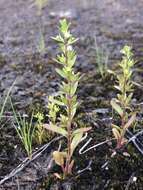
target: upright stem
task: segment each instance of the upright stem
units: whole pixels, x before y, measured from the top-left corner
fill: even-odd
[[[71,115],[71,97],[67,97],[68,99],[68,119],[69,117],[67,126],[68,136],[68,146],[67,155],[66,164],[65,171],[67,175],[69,172],[69,168],[71,157],[71,126],[72,122]]]
[[[126,104],[125,100],[126,102],[125,97],[127,92],[126,91],[126,84],[128,81],[126,77],[126,75],[123,71],[124,82],[123,83],[122,95],[121,106],[123,110],[123,116],[121,118],[121,123],[122,133],[120,134],[122,134],[119,140],[117,147],[120,148],[121,148],[122,144],[122,142],[124,139],[125,132],[124,127],[126,123],[127,118],[126,117]]]
[[[126,105],[125,100],[126,102],[125,98],[126,94],[126,83],[128,82],[126,76],[125,72],[124,74],[123,72],[124,81],[122,93],[122,100],[121,104],[123,111],[123,115],[121,119],[122,121],[121,125],[123,129],[126,121]]]
[[[72,122],[71,103],[72,98],[71,95],[71,82],[68,78],[67,81],[69,87],[70,85],[69,91],[66,95],[67,101],[67,114],[68,118],[67,127],[68,135],[67,139],[68,143],[67,150],[67,155],[65,169],[65,174],[64,174],[65,176],[68,175],[69,171],[69,167],[71,159],[71,128]],[[68,52],[67,47],[67,41],[65,38],[65,59],[66,57],[65,63],[66,61],[66,66],[68,66],[68,59],[67,50]]]

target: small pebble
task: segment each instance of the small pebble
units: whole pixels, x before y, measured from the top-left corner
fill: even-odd
[[[134,176],[133,178],[133,182],[136,182],[137,181],[137,177]]]

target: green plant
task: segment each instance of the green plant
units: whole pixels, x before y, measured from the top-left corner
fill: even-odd
[[[126,142],[127,140],[125,137],[126,130],[133,125],[134,120],[135,122],[136,116],[136,115],[131,108],[131,104],[133,93],[133,85],[131,80],[132,74],[132,67],[133,67],[135,63],[132,57],[133,55],[131,51],[131,47],[127,46],[123,46],[125,47],[121,50],[121,52],[123,55],[121,63],[119,65],[121,69],[121,73],[119,74],[117,74],[117,84],[115,87],[119,92],[116,99],[112,99],[111,102],[112,108],[119,114],[120,120],[120,124],[118,125],[112,124],[112,130],[115,137],[117,141],[117,145],[116,148],[118,149],[122,147]]]
[[[47,134],[45,132],[45,128],[43,126],[44,114],[40,112],[39,112],[33,116],[38,119],[37,120],[35,127],[34,137],[35,141],[39,144],[42,144],[47,138]]]
[[[38,51],[40,54],[44,54],[46,50],[46,48],[44,36],[44,28],[42,18],[42,10],[47,4],[48,0],[35,0],[35,4],[38,10],[39,24],[39,39],[37,47]]]
[[[38,119],[37,120],[35,127],[36,127],[35,129],[35,133],[34,137],[35,141],[39,144],[41,144],[47,140],[45,139],[51,139],[53,137],[53,133],[50,131],[46,132],[48,131],[43,127],[44,114],[40,112],[39,112],[33,116]],[[49,96],[48,103],[48,107],[47,105],[48,111],[49,111],[48,116],[50,120],[54,124],[56,124],[57,113],[59,112],[59,108],[54,102],[54,98],[53,96]]]
[[[40,54],[44,54],[46,50],[45,41],[42,29],[41,28],[40,26],[39,31],[39,41],[37,47],[38,51]]]
[[[4,111],[4,110],[6,106],[6,104],[10,96],[10,94],[15,84],[16,80],[12,83],[12,84],[7,93],[2,104],[2,106],[0,110],[0,121],[1,121]]]
[[[53,124],[56,124],[57,113],[59,112],[59,108],[58,105],[55,104],[55,101],[53,96],[49,96],[48,103],[48,107],[47,105],[49,112],[48,116],[50,120],[51,120]]]
[[[95,51],[96,61],[98,68],[98,70],[102,78],[105,78],[108,72],[108,60],[109,56],[108,58],[108,53],[104,51],[101,47],[98,46],[97,41],[95,36]]]
[[[80,73],[75,73],[74,68],[74,67],[76,60],[77,55],[72,46],[77,40],[77,39],[73,37],[69,30],[69,28],[70,24],[64,19],[60,21],[60,25],[59,30],[60,30],[60,34],[54,38],[53,39],[58,43],[61,53],[58,54],[56,59],[54,60],[61,65],[61,68],[56,68],[56,72],[63,78],[63,80],[60,86],[59,96],[57,97],[52,97],[52,104],[51,108],[49,105],[50,111],[50,118],[51,120],[49,124],[45,124],[45,128],[49,130],[57,133],[60,134],[65,137],[67,141],[66,145],[66,149],[63,151],[54,151],[53,153],[53,157],[56,163],[57,164],[61,166],[63,173],[63,175],[55,174],[60,178],[64,178],[70,175],[72,172],[73,164],[74,166],[73,154],[76,148],[80,142],[83,136],[84,132],[88,131],[91,128],[83,128],[75,129],[73,122],[77,107],[79,105],[76,94],[77,89],[80,78]],[[61,108],[63,112],[59,117],[59,122],[57,121],[56,123],[56,115],[57,107],[61,107]]]
[[[32,114],[29,122],[28,120],[27,122],[26,117],[20,115],[22,114],[18,113],[16,113],[14,108],[12,102],[11,103],[12,108],[14,115],[15,120],[16,122],[16,126],[14,122],[13,124],[15,129],[25,149],[29,158],[31,159],[32,151],[33,135],[34,137],[35,126],[34,128],[32,124],[33,118],[33,114]]]
[[[37,6],[38,10],[38,15],[41,15],[42,11],[42,10],[46,5],[48,1],[49,0],[35,0],[35,5]]]

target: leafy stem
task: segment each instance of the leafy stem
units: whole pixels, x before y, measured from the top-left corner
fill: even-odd
[[[85,128],[75,129],[73,125],[72,127],[74,117],[76,113],[76,111],[78,104],[76,93],[78,85],[80,78],[80,74],[74,72],[74,66],[76,62],[76,53],[73,48],[72,46],[77,40],[78,39],[74,38],[69,29],[70,25],[65,19],[64,19],[60,21],[60,25],[59,30],[60,30],[60,34],[54,38],[53,39],[58,43],[60,50],[60,52],[55,60],[55,61],[61,65],[61,68],[56,68],[56,72],[60,75],[63,80],[60,86],[60,89],[58,98],[53,96],[52,101],[52,105],[48,106],[49,110],[49,116],[50,122],[49,124],[45,124],[44,127],[52,131],[62,135],[65,137],[67,141],[66,148],[64,151],[54,151],[53,156],[54,159],[56,163],[57,164],[61,166],[63,173],[62,177],[58,174],[56,172],[56,176],[63,179],[72,174],[72,169],[74,164],[73,155],[74,152],[79,143],[81,142],[84,132],[88,131],[91,128]],[[60,107],[64,110],[64,114],[60,114],[60,118],[56,118],[56,109],[52,109],[55,108]]]
[[[123,55],[121,63],[119,65],[121,69],[121,74],[117,74],[117,84],[115,87],[118,89],[119,93],[118,95],[117,93],[117,98],[111,100],[111,104],[114,110],[119,114],[121,121],[121,122],[120,126],[113,124],[112,125],[112,130],[115,137],[117,141],[117,145],[116,148],[119,149],[123,146],[126,142],[125,134],[127,129],[132,126],[136,118],[136,114],[132,111],[131,107],[132,95],[133,95],[132,91],[133,91],[131,78],[132,76],[132,67],[133,67],[135,63],[132,57],[131,47],[127,46],[123,46],[125,47],[121,50],[121,52]]]

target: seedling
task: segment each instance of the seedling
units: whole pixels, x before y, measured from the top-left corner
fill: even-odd
[[[2,104],[2,107],[0,109],[0,121],[1,121],[4,111],[4,110],[6,106],[6,104],[10,96],[10,94],[15,84],[16,80],[12,83],[12,84],[7,93]]]
[[[53,122],[51,123],[56,124],[57,113],[59,112],[59,108],[57,104],[55,104],[55,101],[53,96],[49,96],[49,99],[48,106],[47,106],[49,110],[49,115],[48,113],[49,119]]]
[[[35,0],[35,5],[37,6],[38,10],[38,15],[41,15],[42,10],[47,4],[48,0]]]
[[[38,144],[42,144],[44,142],[48,139],[51,139],[53,136],[53,132],[49,131],[46,130],[43,125],[44,115],[43,113],[39,112],[33,116],[38,119],[37,120],[35,127],[36,127],[35,130],[34,138],[35,140]],[[51,120],[53,124],[56,124],[57,112],[58,114],[59,109],[57,105],[56,106],[54,102],[53,101],[53,96],[49,96],[48,106],[47,107],[49,111],[48,118],[49,116],[50,122]]]
[[[44,54],[46,50],[45,41],[42,29],[40,27],[39,29],[39,41],[37,47],[38,51],[40,54]]]
[[[49,0],[35,0],[35,4],[38,10],[37,15],[38,13],[39,21],[39,39],[37,47],[38,51],[41,55],[44,54],[45,54],[46,50],[45,40],[44,35],[44,27],[42,19],[42,9],[47,5],[48,1]]]
[[[101,76],[103,80],[106,76],[108,72],[108,59],[109,57],[107,52],[106,52],[100,47],[99,46],[97,43],[96,37],[94,38],[95,40],[95,51],[96,61],[99,73]]]
[[[127,46],[123,46],[125,47],[121,50],[121,52],[123,55],[121,63],[119,65],[121,69],[121,74],[117,74],[117,84],[115,87],[119,92],[116,98],[111,100],[111,104],[113,109],[117,112],[120,118],[120,124],[118,125],[112,124],[112,131],[117,141],[117,145],[116,148],[119,149],[127,142],[127,139],[125,138],[125,134],[128,128],[132,126],[136,118],[136,114],[133,111],[131,107],[131,103],[133,94],[133,85],[131,80],[132,76],[132,67],[133,67],[135,63],[132,57],[133,55],[131,51],[131,47]]]
[[[37,143],[41,145],[47,138],[47,134],[45,132],[45,128],[43,126],[44,114],[40,112],[39,112],[33,116],[36,118],[37,118],[37,123],[36,121],[35,129],[34,138]]]
[[[80,73],[75,73],[74,68],[77,56],[75,51],[72,46],[77,40],[72,34],[71,34],[69,29],[70,25],[65,19],[64,19],[60,21],[60,26],[59,28],[60,34],[54,38],[53,39],[58,43],[61,53],[58,54],[56,59],[55,60],[61,67],[62,68],[57,68],[56,71],[63,79],[63,80],[60,86],[60,89],[58,98],[56,97],[49,98],[52,106],[49,106],[50,111],[49,113],[50,117],[50,121],[49,124],[45,124],[45,128],[46,128],[51,131],[55,132],[65,137],[67,141],[66,145],[66,149],[63,151],[54,151],[53,154],[53,158],[55,161],[57,165],[61,166],[63,173],[63,175],[57,174],[56,172],[56,176],[60,178],[64,178],[72,174],[72,170],[74,163],[73,154],[76,148],[79,144],[82,139],[84,133],[88,131],[91,128],[83,128],[75,129],[75,127],[73,123],[74,115],[75,117],[76,110],[79,104],[77,100],[76,92],[80,78]],[[56,114],[58,107],[62,109],[63,111],[61,115],[59,117],[59,122],[56,122]]]

